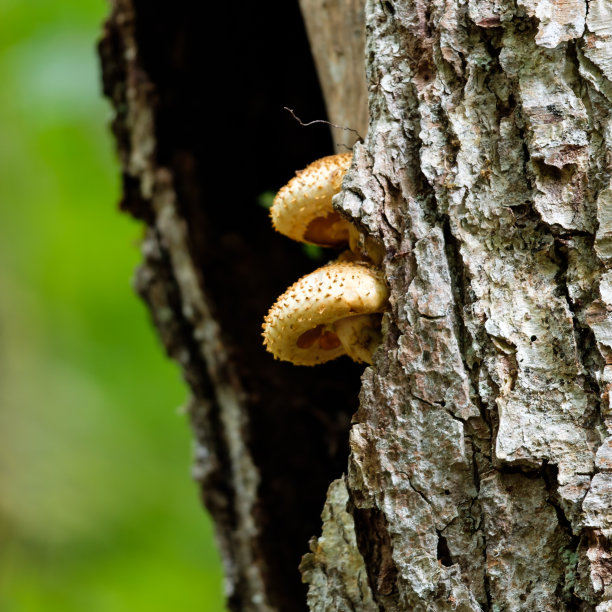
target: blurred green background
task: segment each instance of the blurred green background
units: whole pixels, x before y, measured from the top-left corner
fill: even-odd
[[[208,517],[200,506],[197,489],[190,479],[191,441],[187,422],[178,409],[187,395],[176,366],[165,358],[146,311],[131,289],[130,280],[140,257],[138,249],[141,226],[118,212],[119,172],[108,124],[112,111],[102,96],[95,47],[108,6],[103,0],[0,0],[0,608],[1,612],[42,611],[223,611],[221,571]]]

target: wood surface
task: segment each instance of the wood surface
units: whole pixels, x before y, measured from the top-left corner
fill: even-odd
[[[356,130],[363,139],[367,133],[368,121],[367,94],[365,68],[365,0],[300,0],[300,4],[325,100],[329,122]],[[352,146],[357,138],[355,134],[344,130],[332,129],[332,137],[338,152],[343,152],[348,147]]]

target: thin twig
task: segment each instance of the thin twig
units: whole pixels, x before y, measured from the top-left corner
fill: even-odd
[[[293,110],[287,107],[282,107],[286,110],[291,113],[294,119],[302,126],[306,127],[317,123],[321,123],[325,124],[334,128],[353,132],[358,138],[358,142],[363,142],[363,139],[359,133],[355,129],[334,124],[326,120],[315,120],[305,123],[297,116]]]

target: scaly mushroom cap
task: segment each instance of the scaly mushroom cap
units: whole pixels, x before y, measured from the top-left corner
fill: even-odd
[[[303,277],[291,286],[270,309],[263,325],[264,345],[278,359],[289,361],[297,365],[314,365],[334,359],[346,353],[355,358],[343,346],[334,326],[338,320],[383,312],[387,306],[388,290],[380,275],[370,266],[349,262],[329,264]],[[363,357],[363,353],[356,353],[356,360],[372,361]],[[365,326],[374,326],[370,321]],[[351,337],[352,331],[344,336]]]
[[[341,189],[343,179],[351,163],[352,152],[324,157],[314,162],[301,171],[296,172],[296,176],[278,192],[270,210],[273,226],[279,232],[295,240],[322,246],[338,246],[348,242],[351,224],[332,208],[332,199]]]

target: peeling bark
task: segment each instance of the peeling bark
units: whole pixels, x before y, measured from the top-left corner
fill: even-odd
[[[379,609],[373,599],[363,558],[358,549],[355,534],[355,523],[353,517],[347,510],[348,494],[344,480],[340,479],[331,483],[322,516],[323,532],[319,538],[313,538],[310,543],[311,552],[303,556],[300,568],[305,581],[309,584],[308,601],[309,609],[318,612],[345,612],[359,610],[365,612],[374,612]]]

